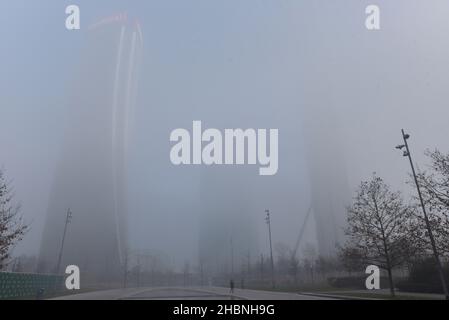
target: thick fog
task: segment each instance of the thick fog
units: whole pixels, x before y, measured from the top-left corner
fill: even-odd
[[[102,86],[89,76],[79,79],[90,25],[104,17],[125,11],[130,19],[138,19],[142,32],[142,48],[136,99],[129,118],[124,191],[126,197],[127,247],[134,252],[149,252],[164,255],[171,265],[178,268],[186,262],[197,265],[201,250],[215,253],[220,261],[228,260],[232,240],[236,256],[267,254],[269,249],[264,209],[270,209],[274,245],[281,243],[293,248],[313,196],[311,166],[335,172],[328,179],[344,179],[347,189],[344,193],[348,203],[358,183],[376,172],[395,188],[408,193],[408,163],[394,147],[401,142],[401,128],[411,134],[412,155],[421,168],[427,161],[423,153],[427,147],[449,152],[448,137],[449,38],[449,2],[434,0],[431,6],[425,1],[375,1],[381,8],[381,31],[368,31],[365,27],[365,7],[373,1],[206,1],[76,1],[81,10],[81,31],[65,30],[65,8],[71,1],[18,1],[1,1],[0,33],[3,45],[0,54],[0,164],[15,187],[15,199],[21,202],[24,217],[32,229],[15,249],[14,254],[38,255],[58,169],[69,167],[90,157],[84,154],[69,159],[63,156],[73,118],[73,94],[83,94],[79,84],[89,87]],[[203,128],[279,129],[279,169],[274,176],[260,176],[257,165],[173,165],[170,160],[170,133],[179,127],[192,131],[193,120],[202,121]],[[308,244],[318,247],[314,217],[308,223],[302,247]],[[326,199],[330,195],[324,193],[314,197]],[[78,213],[73,209],[74,222]],[[81,138],[89,140],[89,133]]]

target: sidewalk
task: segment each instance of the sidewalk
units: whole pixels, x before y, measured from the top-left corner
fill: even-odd
[[[382,289],[378,290],[346,290],[336,291],[314,292],[301,292],[301,294],[322,297],[332,297],[340,299],[372,300],[378,300],[393,299],[390,294],[389,289]],[[418,293],[414,292],[406,292],[396,291],[396,299],[401,300],[445,300],[445,296],[441,294]]]

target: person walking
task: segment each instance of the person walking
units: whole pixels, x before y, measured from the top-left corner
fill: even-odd
[[[230,283],[230,293],[233,294],[234,292],[234,282],[231,278]]]

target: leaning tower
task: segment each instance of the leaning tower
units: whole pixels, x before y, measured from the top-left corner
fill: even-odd
[[[126,252],[126,160],[129,129],[128,124],[135,100],[138,75],[138,68],[142,50],[142,39],[141,30],[138,23],[129,21],[125,14],[100,20],[86,31],[85,46],[82,50],[80,63],[72,85],[66,106],[69,114],[58,166],[55,171],[53,187],[49,202],[46,222],[41,244],[39,268],[39,272],[55,272],[61,246],[66,215],[68,208],[74,213],[66,234],[61,266],[72,264],[78,265],[85,277],[94,280],[109,280],[118,275],[124,263]]]

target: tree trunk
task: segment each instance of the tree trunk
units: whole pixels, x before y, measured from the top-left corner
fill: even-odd
[[[388,267],[387,271],[388,271],[389,282],[390,290],[392,297],[395,297],[395,292],[393,279],[391,267]]]
[[[384,246],[384,251],[386,259],[387,269],[388,273],[390,290],[392,298],[393,297],[395,297],[395,292],[393,278],[392,273],[392,269],[389,251],[387,243],[387,237],[385,236],[385,232],[383,224],[379,214],[379,210],[377,204],[377,202],[375,198],[373,198],[374,203],[377,217],[380,225],[382,237],[382,241]]]

